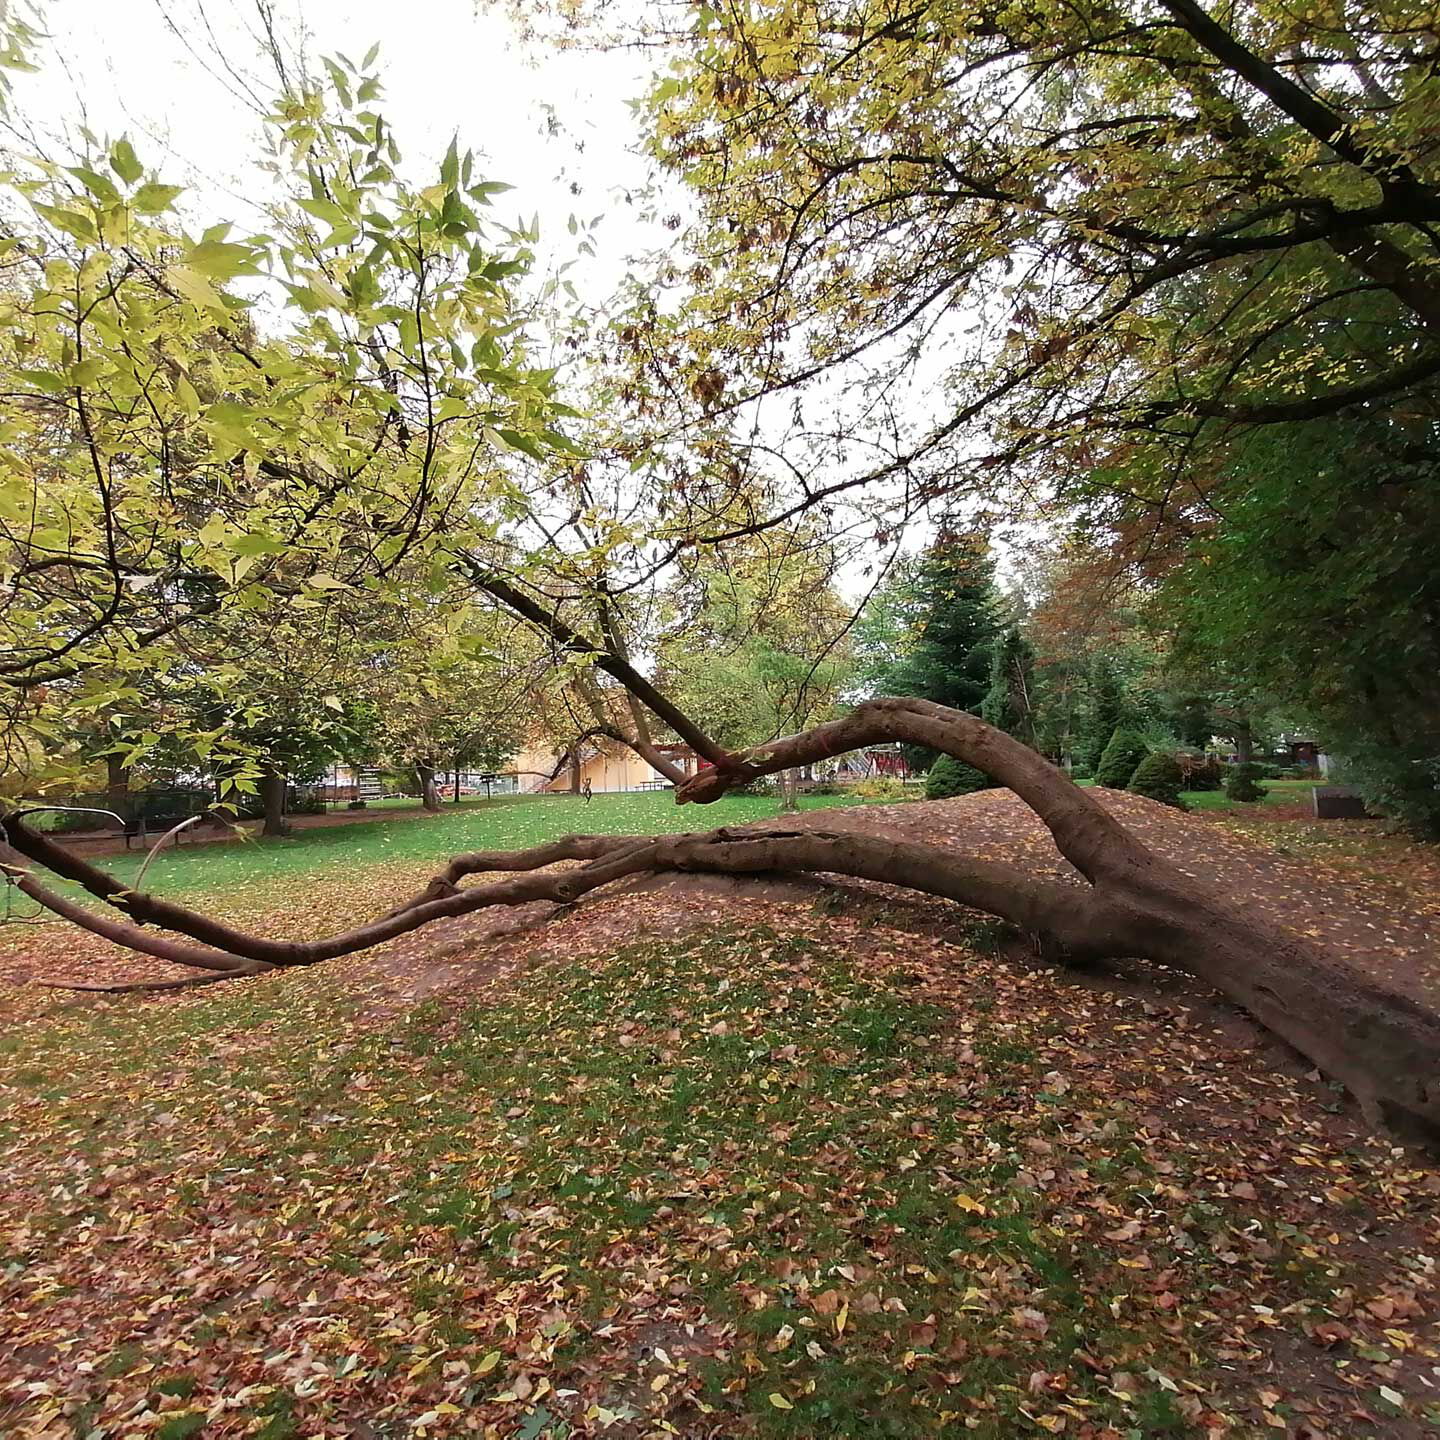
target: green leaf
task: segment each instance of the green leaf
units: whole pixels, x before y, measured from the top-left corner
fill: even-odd
[[[131,204],[138,213],[151,215],[161,213],[170,208],[175,200],[183,191],[183,187],[164,184],[156,182],[149,182],[138,189],[131,198]]]
[[[545,459],[545,452],[534,437],[509,428],[498,428],[496,432],[507,445],[539,460]]]
[[[123,137],[112,145],[109,156],[110,167],[125,184],[132,184],[140,178],[143,173],[143,169],[130,142]]]
[[[255,252],[248,246],[229,242],[203,241],[190,250],[186,257],[186,263],[193,269],[213,280],[225,281],[241,275],[257,273],[255,265]]]
[[[49,394],[62,394],[68,387],[65,378],[48,371],[32,369],[22,369],[17,372],[20,378],[35,388]]]
[[[321,198],[303,198],[296,201],[301,209],[333,226],[345,224],[350,218],[342,207],[330,200]]]
[[[174,382],[174,391],[176,399],[187,415],[194,417],[200,413],[200,403],[198,395],[190,381],[185,376],[179,375]]]
[[[87,191],[106,204],[114,204],[120,201],[120,193],[109,178],[93,170],[82,167],[69,167],[69,173],[81,181]]]
[[[557,431],[547,429],[541,432],[543,438],[548,445],[554,449],[578,458],[585,458],[588,452],[568,437]]]
[[[37,213],[54,227],[86,243],[93,243],[97,238],[97,232],[93,221],[83,213],[65,208],[37,202],[32,202]]]
[[[83,361],[71,367],[68,378],[71,387],[82,388],[94,385],[105,373],[106,367],[101,360],[92,358]]]
[[[247,556],[281,553],[289,548],[286,542],[274,535],[264,531],[252,531],[238,536],[229,543],[229,548],[238,555]]]
[[[319,308],[333,307],[339,309],[346,309],[349,304],[348,298],[327,277],[315,271],[309,278],[309,292],[315,297]]]

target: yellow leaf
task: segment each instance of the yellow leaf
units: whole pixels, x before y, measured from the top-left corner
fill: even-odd
[[[203,275],[188,266],[173,264],[165,269],[166,281],[200,309],[215,309],[224,312],[226,308],[220,295]]]
[[[768,1397],[769,1401],[775,1408],[788,1411],[794,1408],[790,1401],[782,1394],[773,1391]]]
[[[201,407],[198,396],[191,383],[183,375],[177,377],[174,384],[174,391],[176,399],[186,414],[193,418],[199,415]]]
[[[835,1318],[835,1330],[837,1335],[843,1334],[848,1318],[849,1305],[847,1300],[841,1307]]]
[[[502,1357],[501,1351],[496,1350],[488,1353],[484,1356],[475,1368],[475,1373],[482,1375],[486,1374],[495,1369]]]
[[[961,1193],[955,1197],[954,1203],[958,1207],[968,1212],[983,1215],[988,1213],[985,1206],[967,1194]]]

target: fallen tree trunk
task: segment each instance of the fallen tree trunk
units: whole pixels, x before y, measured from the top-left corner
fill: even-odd
[[[1008,921],[1040,939],[1048,954],[1078,960],[1134,955],[1178,967],[1212,984],[1354,1093],[1373,1120],[1433,1139],[1440,1138],[1440,1016],[1378,984],[1319,946],[1201,884],[1152,851],[1063,773],[1023,744],[969,715],[924,701],[887,699],[864,703],[842,719],[732,755],[678,786],[677,800],[704,804],[753,779],[891,739],[928,746],[983,769],[1030,805],[1086,884],[1050,880],[940,846],[901,844],[866,836],[802,830],[719,831],[664,837],[573,836],[523,852],[456,856],[420,894],[388,915],[346,933],[314,941],[278,941],[247,934],[158,897],[135,893],[12,815],[0,820],[12,851],[0,863],[32,897],[107,938],[183,964],[236,975],[314,963],[365,948],[442,918],[542,899],[563,905],[626,876],[675,870],[723,873],[826,872],[865,878],[945,897]],[[100,929],[97,913],[50,895],[24,866],[21,856],[75,882],[127,916]],[[510,878],[462,887],[469,876],[503,870],[523,872]],[[160,926],[210,949],[149,935],[138,927]],[[579,868],[559,872],[547,868],[561,861],[582,862]]]

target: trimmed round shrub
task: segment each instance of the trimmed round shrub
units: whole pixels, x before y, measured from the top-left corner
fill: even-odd
[[[925,791],[926,799],[943,799],[972,793],[996,787],[994,781],[982,771],[947,755],[942,755],[936,760],[927,774]]]
[[[1184,778],[1180,765],[1172,755],[1158,751],[1146,756],[1135,769],[1126,788],[1131,792],[1176,808],[1185,808],[1179,797]]]
[[[1268,792],[1267,788],[1256,783],[1260,768],[1253,763],[1231,766],[1225,784],[1225,795],[1231,800],[1248,803],[1262,800]]]
[[[1096,784],[1109,788],[1124,789],[1138,766],[1148,753],[1147,747],[1142,737],[1132,730],[1117,728],[1103,751],[1095,772]]]

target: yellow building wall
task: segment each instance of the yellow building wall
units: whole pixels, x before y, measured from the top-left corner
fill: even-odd
[[[650,765],[628,749],[622,749],[613,754],[600,753],[590,756],[581,766],[581,783],[589,779],[593,793],[630,790],[658,778]],[[558,759],[554,752],[529,751],[515,757],[505,769],[546,773],[553,769]],[[522,792],[539,788],[551,792],[564,792],[570,790],[571,778],[569,764],[563,766],[553,780],[546,785],[539,774],[519,774],[519,787]]]

